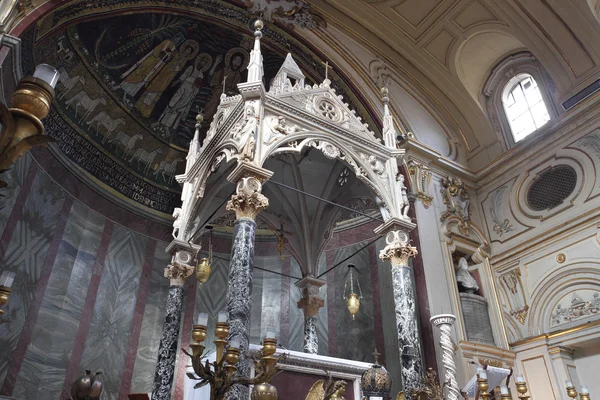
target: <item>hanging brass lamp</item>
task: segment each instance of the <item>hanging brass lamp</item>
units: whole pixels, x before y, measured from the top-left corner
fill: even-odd
[[[204,284],[209,278],[212,270],[211,266],[213,257],[212,256],[212,231],[213,227],[211,225],[207,225],[206,228],[209,232],[208,241],[209,241],[208,248],[208,257],[201,258],[199,262],[196,267],[196,278],[200,284]]]
[[[360,309],[360,301],[362,297],[362,293],[358,279],[356,279],[356,284],[358,288],[358,295],[354,289],[354,280],[353,271],[356,267],[353,265],[348,265],[349,271],[350,292],[346,297],[346,292],[348,284],[348,279],[345,283],[344,292],[344,298],[347,302],[347,307],[351,315],[353,320],[354,320]]]

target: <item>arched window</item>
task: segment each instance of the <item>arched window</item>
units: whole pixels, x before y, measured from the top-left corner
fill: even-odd
[[[502,98],[502,101],[508,122],[515,142],[518,142],[547,123],[550,119],[549,113],[535,79],[531,75],[525,74],[519,74],[511,79],[505,87]]]

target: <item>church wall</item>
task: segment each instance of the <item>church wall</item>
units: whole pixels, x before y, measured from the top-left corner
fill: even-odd
[[[534,133],[507,155],[505,161],[479,173],[476,205],[481,216],[481,227],[490,241],[492,267],[506,333],[511,349],[517,353],[516,368],[531,381],[544,371],[546,377],[531,385],[531,396],[568,399],[565,387],[565,379],[573,380],[578,391],[581,384],[594,385],[595,379],[588,374],[598,364],[593,350],[597,345],[590,342],[600,323],[600,239],[597,220],[600,215],[600,131],[600,117],[597,111],[588,108],[574,110],[559,123],[549,127],[545,132]],[[571,179],[573,190],[565,195],[561,204],[538,212],[532,208],[527,197],[528,188],[542,173],[560,165],[568,165],[577,177]],[[545,196],[552,197],[565,181],[553,181],[554,187],[546,189]]]
[[[8,321],[0,325],[0,335],[8,341],[0,351],[0,393],[20,399],[66,398],[71,384],[85,369],[102,370],[106,387],[105,398],[114,399],[152,383],[157,348],[164,318],[164,307],[168,285],[162,273],[169,259],[165,252],[169,229],[129,214],[128,219],[108,217],[94,209],[109,210],[103,199],[82,187],[71,177],[61,182],[60,168],[52,169],[49,175],[40,161],[25,154],[6,175],[9,186],[4,193],[0,215],[0,258],[4,269],[16,272],[16,278],[4,318]],[[123,225],[150,226],[154,232],[154,238]]]
[[[598,379],[598,372],[600,369],[600,342],[597,340],[584,349],[577,350],[574,355],[574,359],[578,377],[580,383],[584,383],[588,385],[589,393],[600,393],[600,382]],[[577,387],[581,387],[578,383]]]

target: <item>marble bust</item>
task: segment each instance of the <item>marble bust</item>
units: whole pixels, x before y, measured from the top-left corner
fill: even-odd
[[[465,258],[461,257],[458,262],[458,264],[456,267],[456,280],[459,287],[459,291],[463,291],[468,293],[472,293],[476,292],[479,288],[477,282],[471,275],[468,270],[468,264]]]

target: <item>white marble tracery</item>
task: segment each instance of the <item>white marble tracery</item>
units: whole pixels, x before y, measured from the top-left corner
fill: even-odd
[[[190,148],[186,171],[176,179],[190,189],[183,195],[177,239],[186,242],[197,228],[207,179],[219,163],[235,160],[238,166],[228,179],[239,186],[244,180],[258,178],[261,183],[272,175],[262,167],[268,158],[281,153],[300,153],[306,147],[318,148],[326,157],[344,161],[360,180],[375,193],[385,224],[375,230],[377,234],[392,236],[389,242],[390,259],[399,259],[400,263],[392,262],[396,313],[405,387],[414,387],[420,380],[423,368],[412,271],[408,267],[408,258],[416,254],[416,249],[408,245],[408,234],[415,226],[409,217],[410,205],[404,178],[399,169],[403,163],[404,149],[398,147],[398,139],[404,136],[396,131],[388,105],[387,90],[383,90],[384,118],[383,140],[378,138],[334,90],[327,76],[321,84],[306,85],[303,73],[289,54],[267,91],[262,82],[264,68],[260,45],[263,23],[259,20],[255,25],[255,39],[248,70],[248,82],[238,84],[240,95],[230,97],[223,95],[204,142],[200,145],[197,134]],[[250,220],[263,208],[258,203],[269,203],[261,197],[260,187],[239,198],[234,197],[230,203],[238,219],[243,218],[245,204],[250,205]],[[312,352],[317,350],[314,307],[319,297],[308,297],[305,306],[305,350]],[[230,274],[240,275],[229,282],[251,283],[252,255],[238,252],[240,256],[232,257],[232,265],[243,259],[250,267],[243,270],[232,268]],[[245,324],[238,324],[233,331],[242,338],[247,336]],[[228,305],[230,316],[239,303],[231,301]],[[249,311],[249,302],[239,316],[243,320]]]

